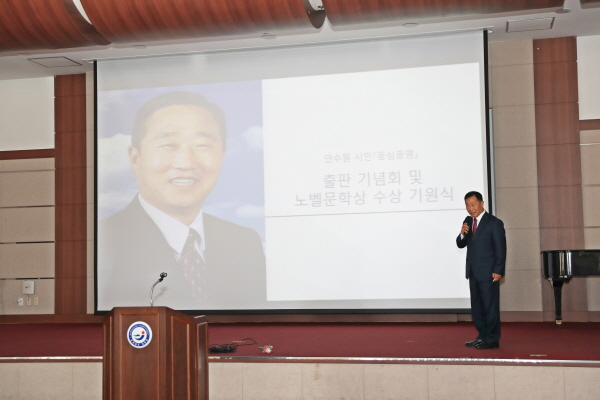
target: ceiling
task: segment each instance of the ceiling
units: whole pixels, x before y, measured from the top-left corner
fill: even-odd
[[[113,40],[100,39],[84,47],[50,49],[2,48],[4,32],[0,26],[0,80],[40,77],[88,72],[93,69],[91,60],[101,59],[201,52],[325,43],[329,42],[429,34],[479,29],[488,29],[490,41],[503,41],[559,37],[600,35],[600,0],[565,0],[562,6],[546,8],[542,10],[512,10],[507,12],[488,14],[467,13],[439,16],[428,14],[414,15],[410,18],[398,18],[389,8],[392,3],[394,8],[402,2],[422,5],[429,2],[422,0],[363,0],[363,4],[356,0],[285,0],[289,2],[297,1],[317,7],[323,4],[327,18],[316,27],[314,22],[302,24],[289,23],[285,28],[274,24],[256,25],[246,31],[238,29],[191,37],[176,37],[161,41],[152,40],[152,35],[129,37],[118,40],[118,33],[108,32]],[[345,2],[358,4],[355,10],[366,4],[386,4],[388,8],[378,15],[364,12],[358,18],[354,14],[344,20],[332,10]],[[67,3],[77,4],[79,9],[105,0],[62,0],[66,8]],[[240,3],[251,0],[218,0],[223,2]],[[459,0],[446,0],[447,3],[463,5]],[[480,0],[470,0],[462,3],[483,4]],[[126,0],[133,3],[146,4],[143,0]],[[497,0],[496,4],[510,4],[508,0]],[[260,2],[280,2],[284,0],[263,0]],[[108,13],[107,20],[112,21],[112,16]],[[528,2],[514,0],[515,4]],[[100,27],[102,23],[98,22],[93,25]],[[74,65],[63,66],[63,62]],[[194,0],[176,0],[181,2]]]

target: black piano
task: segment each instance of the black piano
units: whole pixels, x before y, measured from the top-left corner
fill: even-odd
[[[561,310],[562,290],[563,283],[568,281],[574,276],[594,276],[600,275],[600,250],[555,250],[551,251],[543,251],[542,254],[544,277],[551,281],[554,291],[556,318],[556,324],[560,326],[562,322]]]

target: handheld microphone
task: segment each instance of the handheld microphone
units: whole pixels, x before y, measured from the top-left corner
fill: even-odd
[[[160,282],[162,282],[165,277],[167,277],[167,273],[163,272],[159,274],[161,275],[160,276],[159,279],[155,282],[151,288],[150,293],[150,305],[152,308],[153,304],[153,291],[155,286]]]
[[[462,224],[467,223],[469,227],[469,233],[470,233],[473,222],[473,217],[471,216],[467,216],[463,222],[464,223]]]

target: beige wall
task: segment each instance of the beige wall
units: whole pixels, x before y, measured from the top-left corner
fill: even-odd
[[[0,160],[0,314],[54,314],[54,212],[55,196],[54,159],[33,159],[29,160]],[[0,92],[4,93],[0,100],[0,151],[54,148],[54,82],[52,77],[0,81]],[[35,295],[22,295],[22,282],[25,278],[35,281]],[[24,307],[16,305],[19,298],[24,298]],[[27,298],[31,298],[31,305],[27,305]]]
[[[502,285],[501,311],[542,311],[542,300],[541,285],[549,284],[542,280],[539,257],[540,248],[537,181],[535,115],[533,77],[533,49],[531,40],[523,41],[497,42],[490,45],[491,104],[493,115],[497,214],[506,224],[508,247],[507,275]],[[600,197],[600,131],[580,131],[585,242],[586,249],[600,249],[600,209],[597,205]],[[587,281],[588,311],[600,311],[600,277],[589,277]],[[588,91],[586,102],[598,101],[600,94],[595,92],[596,99],[591,98]],[[580,87],[585,86],[584,77],[580,77]]]
[[[455,399],[468,400],[504,399],[553,400],[597,399],[600,392],[600,368],[525,366],[391,364],[247,363],[225,363],[211,362],[209,366],[209,395],[211,400],[311,400],[315,399],[380,400],[405,398],[419,400]],[[101,390],[102,367],[100,362],[82,363],[10,363],[0,364],[0,400],[100,400],[102,396]]]
[[[102,362],[32,362],[30,363],[0,363],[0,400],[102,400]]]
[[[585,243],[586,249],[600,249],[600,142],[600,130],[580,131],[582,174],[582,185],[584,221],[584,227]],[[587,277],[587,285],[588,311],[600,311],[600,277]]]
[[[41,78],[9,80],[0,80],[0,123],[0,151],[36,149],[47,149],[54,148],[54,82],[52,77]]]
[[[600,65],[600,35],[594,36],[577,37],[577,49],[579,88],[579,101],[580,119],[584,120],[591,119],[600,119],[600,74],[598,74],[598,65]]]
[[[231,400],[238,399],[251,400],[292,399],[296,400],[315,399],[378,400],[401,398],[431,400],[440,399],[483,400],[487,399],[502,400],[526,399],[531,400],[596,399],[600,388],[600,368],[574,368],[531,366],[451,365],[355,364],[314,364],[216,363],[209,364],[209,387],[211,400]]]
[[[501,308],[503,312],[542,312],[542,286],[549,283],[543,282],[539,257],[540,247],[538,205],[532,41],[523,41],[495,42],[490,44],[490,105],[493,111],[494,159],[496,191],[496,213],[505,222],[508,245],[507,273],[501,287]],[[0,161],[0,238],[0,293],[2,300],[1,314],[53,313],[54,285],[54,252],[47,243],[26,243],[31,242],[54,242],[53,218],[54,184],[52,160],[26,160],[22,161]],[[582,131],[581,136],[585,236],[586,248],[600,248],[600,208],[596,206],[600,190],[600,131]],[[94,199],[93,118],[93,75],[87,73],[87,95],[88,99],[87,122],[88,153],[87,162],[87,196],[88,210],[87,313],[93,313],[94,285],[94,232],[93,203]],[[49,278],[37,285],[41,302],[39,307],[15,306],[22,278]],[[588,278],[588,302],[590,311],[600,311],[600,278]],[[0,138],[12,133],[4,128],[0,132]],[[40,131],[41,137],[47,133]]]
[[[33,159],[31,160],[0,160],[0,314],[54,314],[54,186],[54,159]],[[36,292],[32,295],[22,295],[22,283],[24,279],[34,280]],[[16,301],[20,298],[24,298],[24,305],[19,307]],[[31,305],[27,303],[27,298],[31,298]]]
[[[505,278],[501,284],[501,311],[542,311],[542,280],[539,254],[540,250],[535,117],[534,90],[533,48],[531,39],[523,41],[495,42],[490,44],[489,50],[491,104],[493,119],[494,157],[496,196],[496,215],[505,222],[508,252]]]
[[[582,183],[585,249],[600,249],[600,200],[600,130],[580,131],[582,174]],[[600,119],[600,76],[598,72],[598,65],[600,61],[600,36],[577,37],[578,55],[578,66],[580,119]],[[587,277],[587,285],[588,307],[589,311],[600,311],[600,277]]]
[[[55,159],[31,159],[27,160],[0,160],[0,315],[23,314],[54,314],[55,280],[54,217],[55,211]],[[15,92],[25,92],[21,95],[28,99],[33,92],[44,99],[31,102],[30,107],[40,110],[40,116],[29,125],[21,124],[22,130],[15,129],[22,116],[6,118],[0,126],[0,139],[8,136],[27,131],[26,139],[4,150],[54,148],[53,78],[38,79],[0,82],[0,88],[7,88]],[[94,140],[93,73],[87,73],[87,201],[88,205],[87,286],[87,313],[94,314]],[[35,279],[35,295],[22,295],[22,283],[24,279]],[[51,146],[47,145],[47,130],[51,133]],[[18,306],[18,298],[24,298],[24,306]],[[26,303],[29,296],[32,300],[30,306]],[[51,118],[44,117],[49,111]],[[39,298],[36,306],[34,298]]]

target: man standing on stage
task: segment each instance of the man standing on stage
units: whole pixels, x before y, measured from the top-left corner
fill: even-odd
[[[485,211],[483,197],[479,192],[471,191],[464,196],[467,211],[469,215],[464,222],[460,233],[456,239],[457,247],[462,248],[467,247],[466,268],[466,278],[469,279],[472,318],[478,333],[477,339],[465,343],[466,346],[482,349],[490,349],[499,348],[500,330],[500,314],[499,305],[500,301],[499,282],[505,272],[506,250],[506,240],[503,222],[499,219]]]

